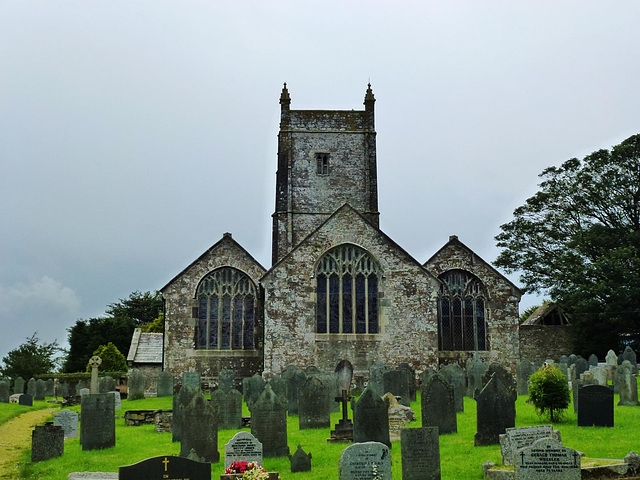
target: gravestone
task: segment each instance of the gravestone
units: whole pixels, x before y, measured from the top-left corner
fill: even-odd
[[[354,443],[373,442],[377,442],[382,443],[391,448],[389,432],[388,405],[373,390],[367,387],[356,403],[354,409]]]
[[[507,391],[512,394],[514,402],[517,398],[517,391],[516,382],[512,374],[508,371],[503,366],[496,362],[492,362],[489,366],[483,378],[483,388],[485,387],[491,377],[495,375],[501,382],[503,386]]]
[[[119,391],[114,391],[110,392],[106,392],[114,398],[115,409],[118,410],[122,408],[121,401],[121,395]]]
[[[317,377],[310,376],[299,391],[298,400],[299,429],[329,428],[331,424],[330,419],[330,403],[333,399],[333,395]]]
[[[79,380],[75,387],[75,395],[77,396],[81,396],[81,390],[86,389],[86,382],[83,380]]]
[[[603,366],[598,366],[592,367],[590,371],[593,376],[593,378],[599,386],[600,385],[604,386],[608,385],[608,374],[606,368]]]
[[[312,453],[305,453],[301,445],[298,445],[296,452],[290,457],[291,473],[306,472],[311,471],[311,463]]]
[[[236,377],[234,369],[223,368],[219,373],[218,385],[218,389],[222,390],[223,392],[227,393],[236,388]]]
[[[515,480],[581,480],[581,468],[580,455],[574,450],[568,447],[564,447],[561,443],[553,439],[538,439],[532,446],[521,449],[517,454],[517,460],[515,464]]]
[[[333,399],[341,395],[341,390],[339,387],[339,378],[337,372],[328,373],[324,372],[323,373],[312,375],[310,375],[306,378],[316,378],[321,381],[327,390],[330,397],[330,412],[336,412],[340,411],[340,404]]]
[[[637,367],[637,363],[636,354],[634,350],[629,346],[627,345],[625,348],[624,352],[622,353],[618,359],[618,364],[622,364],[623,361],[627,360],[635,366]]]
[[[32,439],[31,462],[38,462],[61,456],[64,451],[64,432],[62,427],[48,423],[43,426],[36,426],[32,433]]]
[[[388,369],[385,363],[380,360],[376,360],[371,366],[369,370],[369,377],[367,387],[373,390],[377,396],[381,397],[385,393],[384,388],[384,374]]]
[[[201,393],[196,393],[188,404],[181,410],[182,432],[180,455],[182,457],[188,457],[192,451],[204,462],[217,463],[220,459],[220,455],[217,448],[218,442],[218,416],[217,407],[209,403]]]
[[[89,365],[91,368],[91,373],[90,390],[92,394],[100,393],[99,388],[99,379],[98,375],[99,371],[99,367],[102,363],[102,359],[98,356],[93,355],[89,361]]]
[[[199,392],[199,388],[194,387],[193,384],[183,384],[178,394],[173,397],[172,402],[172,410],[173,414],[172,419],[172,441],[175,442],[181,441],[182,437],[182,428],[183,424],[182,417],[182,412],[189,404],[194,396]]]
[[[128,377],[128,394],[127,399],[131,401],[136,400],[145,399],[145,383],[146,381],[145,376],[140,370],[136,369],[130,369]]]
[[[387,393],[382,398],[388,405],[389,429],[390,441],[395,441],[400,440],[401,431],[405,428],[407,423],[415,420],[415,415],[412,409],[403,405],[399,404],[394,395]]]
[[[412,380],[410,372],[404,369],[397,369],[384,372],[383,375],[383,389],[384,393],[391,392],[394,396],[399,397],[399,403],[410,408],[411,398],[411,386]]]
[[[183,372],[181,377],[182,381],[182,388],[186,385],[195,388],[197,392],[201,391],[201,376],[199,372]]]
[[[378,442],[366,442],[364,443],[356,443],[347,447],[342,451],[339,462],[339,480],[366,480],[375,478],[377,480],[392,480],[391,459],[389,449],[386,445]]]
[[[436,373],[430,377],[426,384],[422,384],[421,397],[422,427],[437,427],[440,434],[457,433],[457,420],[454,403],[454,394],[453,389],[445,379],[441,375]]]
[[[53,418],[54,419],[53,424],[59,426],[63,428],[64,438],[78,438],[78,413],[74,411],[68,410],[62,410],[59,412],[54,413]]]
[[[71,387],[69,383],[64,381],[59,381],[57,385],[57,395],[64,398],[69,397],[71,394]]]
[[[32,377],[27,383],[27,391],[26,393],[33,397],[35,397],[36,391],[36,380]]]
[[[614,367],[618,365],[618,358],[614,351],[610,349],[607,353],[606,358],[606,365]]]
[[[591,366],[598,366],[598,358],[595,354],[591,354],[588,359],[588,364]]]
[[[211,464],[192,460],[187,458],[172,456],[159,456],[144,460],[135,464],[126,466],[119,467],[118,480],[147,480],[174,479],[211,480]]]
[[[219,412],[219,429],[238,429],[242,428],[242,395],[238,390],[234,389],[226,392],[219,388],[211,394],[211,399],[212,403],[218,406]]]
[[[576,374],[576,369],[575,364],[568,366],[567,371],[567,378],[569,382],[573,382],[577,379]]]
[[[441,480],[439,444],[439,435],[437,427],[425,427],[423,428],[410,428],[402,430],[401,435],[402,480]]]
[[[474,351],[473,357],[467,362],[467,376],[468,382],[466,396],[470,398],[475,398],[475,395],[481,390],[484,385],[482,380],[488,368],[488,364],[484,362],[478,353]]]
[[[114,378],[110,376],[104,376],[99,378],[98,382],[99,384],[99,393],[106,393],[111,392],[116,390],[116,382]]]
[[[528,395],[528,385],[529,377],[535,372],[535,368],[532,362],[528,360],[523,358],[518,363],[516,369],[517,395]]]
[[[566,362],[561,362],[557,364],[558,369],[567,377],[568,377],[568,366]]]
[[[576,378],[580,378],[580,374],[581,376],[584,372],[589,370],[589,366],[588,361],[583,358],[579,356],[576,359],[574,364],[576,369]]]
[[[29,406],[33,406],[33,398],[31,395],[27,394],[20,394],[18,397],[18,404],[20,405]]]
[[[621,368],[624,372],[621,376],[621,381],[619,387],[619,391],[620,399],[617,405],[622,406],[636,406],[640,405],[638,398],[637,380],[636,376],[632,375],[629,369]]]
[[[172,396],[174,392],[174,379],[172,374],[165,370],[160,372],[157,378],[156,383],[156,393],[157,397],[163,397]]]
[[[554,434],[552,425],[540,425],[536,426],[513,428],[507,428],[505,434],[500,435],[500,440],[501,452],[504,465],[514,465],[517,455],[518,450],[530,446],[536,441],[543,438],[552,438]]]
[[[0,402],[5,403],[9,403],[9,388],[8,384],[4,381],[0,381]]]
[[[40,379],[36,380],[34,400],[41,401],[45,401],[46,384],[44,380]]]
[[[244,378],[243,381],[243,391],[244,399],[248,406],[255,402],[258,397],[261,393],[265,387],[266,383],[262,377],[262,376],[256,373],[252,377]]]
[[[567,362],[569,366],[573,365],[578,357],[578,356],[574,354],[570,354]]]
[[[305,370],[306,376],[315,375],[322,373],[317,366],[313,365],[309,365]]]
[[[82,450],[91,450],[109,448],[115,446],[115,408],[113,395],[108,394],[93,394],[85,395],[82,400],[81,407],[80,442],[82,446]]]
[[[275,394],[287,400],[287,387],[285,381],[280,375],[276,375],[269,379],[268,383]]]
[[[282,378],[284,379],[286,386],[286,391],[288,403],[288,415],[294,415],[298,413],[298,396],[299,390],[304,384],[307,378],[305,372],[300,369],[295,365],[292,364],[287,366],[282,373]]]
[[[25,385],[25,380],[21,377],[17,377],[14,381],[14,386],[13,393],[16,394],[20,394],[24,393]]]
[[[409,372],[410,376],[410,389],[411,401],[416,401],[417,397],[416,398],[417,389],[415,371],[410,364],[406,363],[407,362],[403,362],[398,365],[398,370],[405,370]]]
[[[251,412],[251,432],[263,445],[263,455],[266,457],[275,457],[288,456],[289,450],[287,443],[287,399],[275,394],[269,385],[266,385],[263,390],[250,408]]]
[[[45,396],[48,397],[54,397],[55,393],[55,384],[54,380],[50,378],[45,381]]]
[[[624,360],[621,365],[617,366],[613,373],[613,377],[614,393],[620,393],[620,387],[624,382],[624,375],[627,373],[635,374],[638,371],[634,371],[634,367],[629,360]]]
[[[80,390],[80,397],[83,397],[90,394],[90,389],[88,388],[83,388],[81,389]]]
[[[421,386],[423,386],[428,383],[429,379],[438,372],[435,370],[430,368],[426,368],[421,375],[421,381],[420,379]]]
[[[515,399],[512,392],[503,384],[498,374],[494,374],[489,381],[478,395],[477,402],[477,431],[474,437],[474,445],[479,446],[499,444],[499,435],[505,433],[506,429],[515,427]]]
[[[568,365],[569,359],[570,358],[566,355],[561,355],[561,356],[558,363],[564,363]]]
[[[604,427],[614,427],[614,397],[613,389],[605,386],[595,385],[587,385],[579,388],[578,392],[579,404],[578,406],[577,425],[585,427],[593,426]]]
[[[584,379],[586,378],[578,379],[572,382],[572,397],[573,401],[574,411],[576,413],[578,412],[579,398],[578,391],[580,387],[588,385],[595,385],[596,383],[594,379],[593,379],[591,375],[588,379]],[[584,373],[583,376],[584,377]]]
[[[263,452],[262,443],[250,433],[245,431],[240,431],[233,436],[225,446],[225,469],[229,467],[233,462],[240,461],[245,461],[248,463],[256,463],[262,466],[263,462]]]
[[[456,363],[452,363],[445,366],[440,369],[440,373],[451,386],[453,388],[454,396],[454,406],[456,412],[464,412],[464,396],[467,388],[465,371]]]

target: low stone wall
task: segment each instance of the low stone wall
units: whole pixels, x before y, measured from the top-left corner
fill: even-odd
[[[156,425],[156,415],[161,414],[168,412],[173,412],[170,410],[161,410],[157,409],[155,410],[129,410],[125,411],[124,417],[125,421],[125,425],[130,426],[137,426],[149,424],[150,425]]]

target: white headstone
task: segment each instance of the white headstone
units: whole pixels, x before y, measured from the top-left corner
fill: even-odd
[[[78,438],[78,413],[70,410],[62,410],[53,415],[53,424],[62,427],[64,431],[64,438]]]
[[[225,469],[229,467],[234,461],[245,461],[249,463],[253,462],[262,465],[262,443],[250,433],[245,431],[241,431],[234,435],[225,446]]]
[[[355,443],[344,449],[341,455],[339,463],[339,480],[366,480],[374,478],[378,478],[381,480],[392,480],[391,463],[391,459],[389,449],[385,444],[377,442],[364,442],[362,443]]]
[[[531,446],[524,448],[517,452],[515,466],[515,480],[581,480],[581,462],[580,455],[573,449],[564,446],[558,441],[551,439],[540,439]]]

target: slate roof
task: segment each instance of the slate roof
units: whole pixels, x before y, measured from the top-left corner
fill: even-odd
[[[532,325],[536,325],[543,324],[543,320],[549,315],[553,313],[556,309],[557,310],[562,319],[562,325],[568,325],[569,323],[567,316],[562,313],[558,308],[556,304],[551,302],[547,302],[542,305],[535,310],[521,325],[527,326]]]
[[[143,333],[140,328],[136,328],[133,335],[131,344],[127,358],[128,364],[162,364],[163,342],[163,333]]]

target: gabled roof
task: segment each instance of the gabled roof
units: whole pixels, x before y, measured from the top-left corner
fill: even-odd
[[[201,259],[214,250],[224,242],[229,242],[244,253],[264,271],[266,270],[249,252],[236,241],[233,238],[231,233],[226,232],[221,239],[209,248],[198,257],[186,267],[182,271],[176,275],[164,286],[159,290],[162,292],[177,279],[187,271],[193,266],[198,263]]]
[[[562,321],[561,324],[564,325],[568,325],[569,321],[566,315],[562,312],[558,308],[557,304],[551,302],[547,302],[537,308],[521,325],[526,326],[533,325],[546,324],[543,321],[546,317],[552,314],[556,311]]]
[[[360,219],[374,230],[386,240],[391,245],[405,255],[413,263],[431,277],[440,282],[437,278],[404,249],[381,230],[373,224],[363,215],[359,211],[352,207],[349,203],[345,202],[344,204],[331,214],[328,218],[301,241],[275,264],[261,277],[260,282],[264,281],[268,276],[307,242],[307,240],[314,236],[336,217],[348,212],[353,212]]]
[[[135,328],[131,344],[127,358],[127,362],[130,364],[134,363],[139,364],[162,364],[163,340],[163,333],[150,333],[142,332],[140,328]]]
[[[426,261],[423,266],[427,268],[428,264],[438,256],[444,250],[451,246],[458,246],[465,250],[472,255],[474,259],[476,259],[500,277],[515,289],[521,296],[525,293],[510,280],[489,263],[487,262],[479,256],[472,250],[458,239],[457,235],[451,235],[448,242],[443,246]]]

